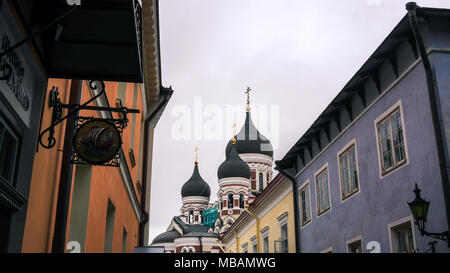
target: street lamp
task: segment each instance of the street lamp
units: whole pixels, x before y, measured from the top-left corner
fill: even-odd
[[[430,201],[426,201],[425,199],[421,198],[420,193],[421,191],[418,186],[416,182],[414,191],[415,195],[415,199],[408,203],[413,216],[416,220],[416,224],[422,236],[426,235],[427,236],[435,238],[441,240],[446,241],[450,248],[449,238],[449,232],[447,231],[440,233],[430,233],[425,230],[425,224],[427,220],[427,216],[430,204]]]

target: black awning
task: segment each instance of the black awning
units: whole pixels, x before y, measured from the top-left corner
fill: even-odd
[[[81,0],[81,6],[69,14],[35,38],[35,43],[39,50],[39,54],[49,77],[79,79],[98,79],[111,81],[142,82],[141,47],[141,8],[137,0]],[[29,32],[33,32],[36,28],[41,28],[68,12],[73,6],[69,6],[66,0],[47,0],[45,1],[33,1],[32,8],[27,19],[24,15],[24,19],[28,24]],[[15,5],[18,9],[26,12],[23,5]]]

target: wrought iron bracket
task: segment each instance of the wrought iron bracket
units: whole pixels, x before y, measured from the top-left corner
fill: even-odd
[[[120,113],[119,118],[107,118],[106,120],[114,124],[117,128],[119,132],[123,132],[128,122],[127,114],[132,113],[140,113],[139,109],[130,109],[126,107],[121,107],[115,108],[95,106],[88,106],[88,104],[105,94],[105,86],[103,81],[95,80],[87,82],[91,89],[98,91],[96,95],[83,104],[63,104],[60,99],[58,87],[54,87],[50,90],[48,103],[49,108],[53,108],[51,125],[40,133],[39,138],[39,143],[45,148],[50,149],[56,144],[56,140],[54,136],[55,131],[55,127],[70,116],[78,114],[80,110],[107,111]],[[94,117],[79,117],[77,117],[75,126],[84,121]],[[63,109],[72,109],[66,116],[62,117]],[[48,132],[47,143],[43,143],[43,138]]]
[[[424,230],[420,232],[422,236],[426,236],[441,240],[447,242],[448,245],[449,243],[449,231],[447,231],[440,233],[431,233]]]

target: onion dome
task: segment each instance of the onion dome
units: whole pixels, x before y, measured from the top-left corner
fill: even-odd
[[[250,153],[263,154],[268,156],[273,157],[273,148],[269,140],[259,132],[253,123],[249,111],[246,111],[246,118],[244,126],[241,129],[236,136],[236,149],[238,154]],[[228,157],[232,149],[233,145],[231,139],[226,148],[226,156]]]
[[[233,137],[231,144],[231,150],[225,161],[219,166],[217,174],[219,179],[233,177],[240,177],[249,179],[251,174],[248,164],[243,161],[238,154],[236,150],[236,144],[234,144],[235,140]]]
[[[181,235],[177,230],[173,229],[174,230],[167,231],[156,236],[152,242],[152,244],[163,243],[173,243],[175,239],[182,237],[181,236]]]
[[[182,197],[195,196],[197,196],[210,197],[211,191],[209,186],[202,178],[199,173],[198,167],[198,163],[196,160],[193,173],[191,177],[183,186],[181,190],[181,193]]]

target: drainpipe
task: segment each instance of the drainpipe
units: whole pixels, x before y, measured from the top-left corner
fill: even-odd
[[[279,170],[278,171],[292,182],[293,196],[294,219],[294,225],[295,233],[294,231],[295,237],[295,245],[296,253],[301,253],[300,240],[299,233],[300,227],[300,223],[298,207],[299,201],[297,188],[295,179],[284,171],[282,168],[280,168],[276,160],[275,164],[276,164],[275,170]]]
[[[71,191],[73,171],[73,165],[71,162],[71,152],[74,133],[75,118],[79,115],[77,114],[68,116],[66,123],[64,142],[62,159],[59,183],[54,232],[53,236],[52,249],[52,253],[64,253],[65,249],[68,213]],[[80,104],[81,98],[83,80],[72,80],[70,90],[69,104]]]
[[[416,11],[418,7],[415,2],[410,2],[405,5],[408,12],[410,24],[416,41],[418,45],[420,54],[425,71],[427,83],[427,88],[433,123],[433,126],[438,157],[442,185],[447,219],[448,230],[450,230],[450,184],[448,171],[446,166],[450,165],[445,155],[444,135],[442,131],[440,114],[438,111],[438,96],[435,71],[427,53],[422,35],[419,26]],[[450,241],[447,246],[450,248]]]
[[[256,220],[256,229],[257,247],[257,253],[261,253],[261,249],[260,226],[260,219],[254,214],[250,211],[248,209],[249,205],[247,203],[245,206],[245,211],[252,217]]]
[[[235,237],[236,249],[236,253],[239,253],[239,240],[237,235],[237,231],[236,230],[234,231]]]
[[[203,237],[199,236],[198,235],[200,249],[200,253],[203,253],[203,248],[201,238]]]

